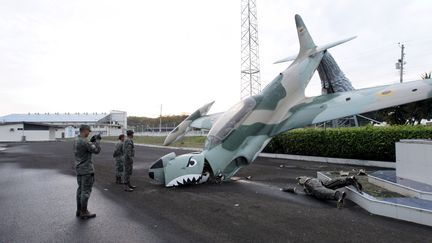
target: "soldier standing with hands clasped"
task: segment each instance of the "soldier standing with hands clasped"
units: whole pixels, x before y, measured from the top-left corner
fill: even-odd
[[[130,176],[132,175],[133,167],[133,158],[135,154],[134,144],[132,139],[133,139],[134,132],[132,130],[128,130],[127,133],[127,138],[124,142],[123,148],[124,154],[124,176],[123,181],[125,185],[125,189],[124,190],[128,192],[133,192],[133,190],[137,187],[130,184]]]
[[[116,143],[115,148],[113,155],[114,159],[115,157],[116,177],[116,184],[122,184],[122,178],[124,167],[124,152],[123,148],[125,137],[124,133],[118,136],[119,142]]]
[[[89,199],[94,181],[94,172],[95,172],[92,159],[92,154],[98,154],[101,150],[100,144],[101,136],[99,135],[93,135],[89,142],[88,137],[91,131],[90,126],[86,125],[80,125],[80,133],[77,137],[74,142],[73,150],[75,159],[75,166],[76,170],[78,187],[76,197],[77,203],[77,207],[76,216],[82,219],[86,219],[96,217],[96,215],[89,212],[87,208]]]

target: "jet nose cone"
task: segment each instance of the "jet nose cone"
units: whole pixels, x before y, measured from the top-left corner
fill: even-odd
[[[176,157],[176,154],[173,152],[162,157],[153,163],[150,167],[148,173],[149,177],[159,183],[164,184],[165,184],[165,170],[168,163]]]

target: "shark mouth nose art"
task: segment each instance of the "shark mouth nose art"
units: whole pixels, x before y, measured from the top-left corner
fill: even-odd
[[[208,177],[208,176],[200,174],[190,174],[188,175],[184,175],[176,178],[167,184],[167,187],[178,186],[191,185],[195,184],[199,184],[207,181]]]

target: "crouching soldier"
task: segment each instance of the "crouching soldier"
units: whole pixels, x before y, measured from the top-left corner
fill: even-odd
[[[123,181],[125,185],[125,189],[124,190],[128,192],[131,192],[137,187],[130,184],[130,176],[132,175],[133,167],[133,158],[135,154],[134,144],[132,139],[133,139],[134,132],[132,130],[128,130],[127,133],[127,138],[124,142],[123,146],[124,156],[124,174]]]
[[[82,219],[86,219],[96,217],[96,215],[89,212],[87,208],[89,199],[94,181],[94,174],[95,170],[93,165],[92,154],[97,154],[101,151],[100,142],[101,138],[100,135],[96,135],[91,138],[89,142],[88,137],[91,131],[89,125],[80,125],[80,133],[74,142],[73,148],[75,160],[75,166],[76,170],[78,187],[76,196],[77,204],[77,209],[76,216]]]
[[[346,186],[352,185],[360,192],[362,192],[362,186],[357,180],[354,176],[340,177],[329,180],[322,181],[316,178],[309,177],[305,176],[296,177],[299,185],[303,186],[304,192],[309,195],[313,196],[318,199],[323,200],[332,200],[337,201],[337,207],[340,208],[344,205],[344,200],[347,194],[343,191],[337,191],[336,189],[342,188]],[[287,192],[295,192],[295,188],[283,188],[282,191]]]
[[[123,148],[125,137],[124,133],[118,136],[119,142],[116,143],[114,153],[113,151],[113,156],[115,159],[115,164],[116,172],[115,170],[116,180],[116,184],[122,184],[122,179],[124,167],[124,153]]]

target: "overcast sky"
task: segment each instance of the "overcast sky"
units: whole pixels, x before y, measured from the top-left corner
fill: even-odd
[[[164,114],[190,113],[205,103],[216,100],[212,111],[224,111],[240,99],[240,0],[155,0],[151,1],[135,0],[76,0],[72,1],[46,0],[1,0],[0,8],[0,114],[36,112],[107,112],[114,109],[127,111],[129,115],[157,117],[162,103]],[[298,43],[293,15],[300,13],[317,45],[323,44],[355,35],[359,38],[330,50],[334,57],[356,88],[361,88],[398,82],[398,75],[395,64],[400,55],[399,41],[406,44],[406,80],[419,79],[422,73],[432,70],[432,1],[415,0],[341,0],[337,1],[319,0],[257,0],[258,10],[261,74],[263,87],[290,64],[272,64],[275,60],[298,53]],[[316,73],[307,90],[308,95],[320,95],[320,82]]]

